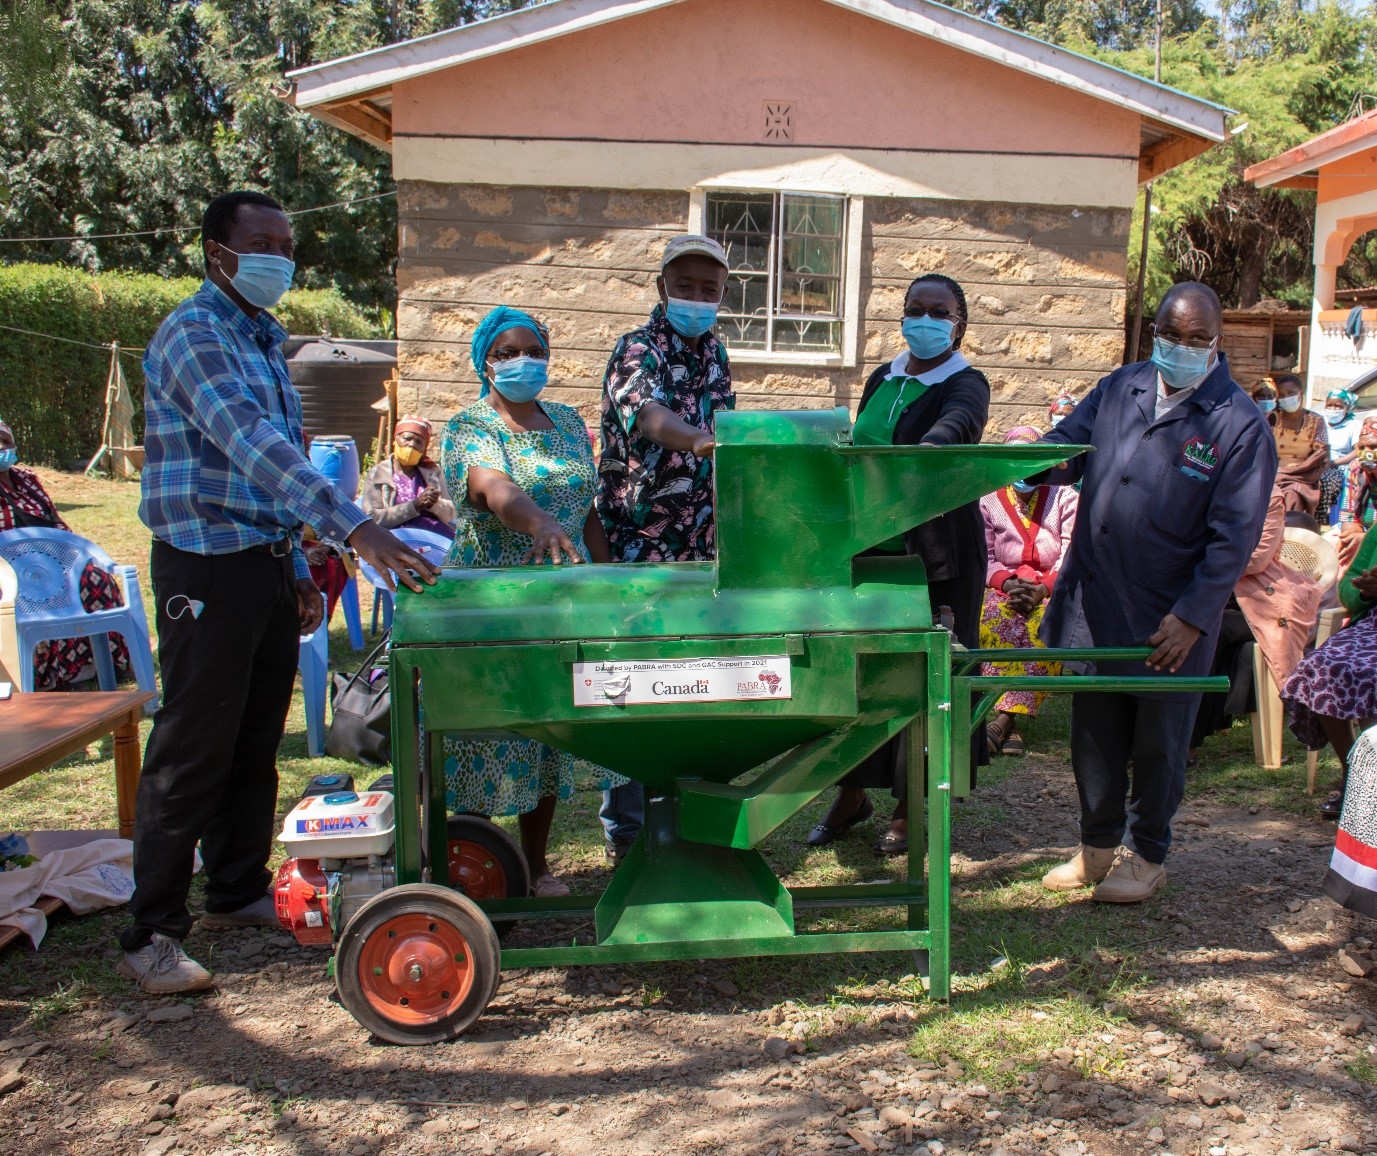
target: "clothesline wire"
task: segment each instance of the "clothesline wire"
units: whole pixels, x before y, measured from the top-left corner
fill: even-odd
[[[95,343],[44,333],[7,325],[0,324],[0,330],[21,334],[26,336],[42,338],[53,341],[75,345],[87,348],[109,352],[113,343]],[[144,347],[127,347],[120,346],[119,353],[137,356],[145,352]]]
[[[64,236],[32,237],[0,237],[0,243],[30,244],[97,240],[160,235],[171,233],[199,232],[200,224],[165,227],[148,230]],[[304,209],[287,211],[286,216],[293,217],[339,207],[345,207],[395,196],[396,190],[366,196],[333,202]]]

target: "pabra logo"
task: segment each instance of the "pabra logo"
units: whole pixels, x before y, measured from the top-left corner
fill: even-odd
[[[758,673],[758,680],[768,686],[771,696],[778,692],[781,682],[780,677],[771,671],[765,670]]]

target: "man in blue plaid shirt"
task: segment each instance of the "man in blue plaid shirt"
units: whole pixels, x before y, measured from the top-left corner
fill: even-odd
[[[276,751],[282,736],[298,663],[298,637],[321,626],[324,608],[301,547],[302,525],[353,547],[382,575],[394,570],[412,590],[435,580],[435,568],[374,522],[312,466],[304,451],[301,405],[281,350],[286,330],[267,312],[289,288],[295,268],[290,221],[275,199],[242,191],[217,198],[206,208],[201,231],[208,280],[164,321],[145,354],[145,449],[140,516],[154,536],[151,564],[163,688],[137,797],[132,924],[121,936],[121,971],[151,993],[191,991],[210,987],[211,976],[180,945],[194,923],[186,905],[198,841],[207,874],[205,928],[276,926],[268,871],[277,796]]]

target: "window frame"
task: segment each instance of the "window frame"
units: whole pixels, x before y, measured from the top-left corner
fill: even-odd
[[[724,184],[699,185],[690,191],[688,229],[692,233],[704,233],[707,216],[707,199],[710,194],[754,194],[840,197],[845,203],[846,220],[843,235],[840,298],[841,337],[838,350],[834,352],[792,350],[772,351],[728,347],[731,362],[740,365],[770,365],[821,368],[854,368],[861,364],[860,281],[865,198],[833,190]],[[773,266],[773,253],[770,274],[772,317],[778,318],[779,312],[772,296],[778,272]]]

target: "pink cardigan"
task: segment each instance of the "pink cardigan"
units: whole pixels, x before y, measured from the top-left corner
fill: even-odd
[[[1283,686],[1301,658],[1316,623],[1322,593],[1314,581],[1286,565],[1279,556],[1285,528],[1285,504],[1282,492],[1274,487],[1261,539],[1235,589],[1235,597],[1278,686]]]
[[[1073,487],[1041,486],[1037,490],[1033,524],[1026,530],[1017,511],[1017,497],[1010,486],[981,498],[979,504],[985,524],[988,561],[986,586],[998,592],[1009,578],[1018,577],[1043,584],[1051,591],[1059,567],[1068,548],[1077,510],[1079,494]]]

